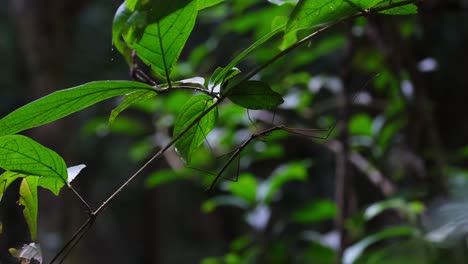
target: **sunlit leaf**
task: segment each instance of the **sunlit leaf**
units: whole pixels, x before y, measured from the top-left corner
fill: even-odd
[[[224,182],[225,189],[232,193],[232,194],[245,200],[250,204],[254,204],[256,200],[257,188],[257,181],[254,175],[247,173],[238,176],[238,182]]]
[[[140,82],[124,81],[96,81],[75,87],[55,92],[48,95],[17,109],[1,119],[0,120],[0,136],[12,134],[31,128],[46,124],[83,109],[106,99],[117,96],[126,94],[140,90],[148,91],[153,90],[152,86]]]
[[[149,23],[144,30],[142,37],[138,39],[131,37],[127,34],[124,34],[124,39],[131,48],[135,50],[140,59],[146,64],[151,66],[152,70],[162,77],[168,77],[170,74],[189,36],[193,29],[198,12],[198,2],[186,0],[165,0],[163,1],[157,1],[152,4],[151,13],[149,10]]]
[[[286,28],[286,32],[281,48],[286,48],[297,41],[296,32],[303,29],[312,28],[328,22],[335,21],[373,7],[382,6],[392,3],[392,0],[359,0],[304,0],[303,1],[299,1],[291,15]],[[395,8],[381,12],[388,14],[413,14],[417,12],[415,5],[409,5]]]
[[[35,241],[37,234],[37,220],[38,206],[37,189],[39,177],[35,176],[27,176],[23,178],[21,183],[19,192],[20,196],[19,203],[20,205],[24,206],[23,213],[24,217],[29,228],[32,240]]]
[[[228,92],[227,96],[230,100],[236,104],[244,107],[250,109],[273,109],[284,102],[284,101],[280,94],[276,93],[269,87],[268,83],[260,81],[244,81],[236,86]]]
[[[224,0],[197,0],[198,6],[198,10],[200,10],[213,6],[222,2],[224,2]]]
[[[17,179],[23,177],[24,175],[20,173],[8,171],[7,171],[0,175],[0,202],[2,199],[3,195],[5,191],[11,183],[12,183]]]
[[[175,144],[176,150],[185,163],[190,163],[191,156],[196,149],[201,145],[210,131],[214,128],[217,117],[217,109],[213,109],[183,135]],[[177,136],[193,122],[206,110],[213,104],[213,99],[206,95],[196,95],[186,102],[181,108],[178,116],[175,122],[175,125],[173,133],[174,137]]]
[[[360,135],[371,136],[372,134],[372,120],[368,114],[364,114],[362,113],[360,114],[356,114],[352,116],[350,121],[349,124],[349,131],[354,135]]]
[[[60,189],[67,181],[67,172],[65,163],[59,155],[53,151],[41,145],[28,137],[20,135],[9,135],[0,137],[0,167],[5,170],[22,174],[40,176],[38,185],[48,189],[58,196]]]

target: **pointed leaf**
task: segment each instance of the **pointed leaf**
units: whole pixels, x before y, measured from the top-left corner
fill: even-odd
[[[213,6],[222,2],[224,2],[224,0],[198,0],[198,10],[200,10]]]
[[[17,109],[1,119],[0,120],[0,136],[12,134],[31,128],[46,124],[83,109],[103,100],[137,91],[137,90],[154,91],[152,86],[139,82],[123,81],[99,81],[92,82],[76,87],[58,91],[48,95]]]
[[[269,85],[265,82],[259,81],[245,81],[236,86],[232,88],[228,94],[229,99],[236,104],[249,109],[273,109],[284,102],[280,94],[277,93],[270,89]]]
[[[291,15],[287,25],[285,35],[281,47],[283,50],[297,41],[296,32],[302,29],[311,28],[322,24],[341,19],[361,11],[375,7],[389,4],[395,2],[391,0],[359,0],[361,1],[353,0],[302,0],[296,5]],[[382,13],[395,14],[412,14],[416,12],[414,5],[411,5],[394,8],[387,11],[382,11]]]
[[[142,38],[135,42],[126,35],[124,35],[125,40],[130,47],[135,50],[137,54],[145,64],[150,65],[152,69],[159,75],[165,77],[169,76],[189,36],[193,29],[198,12],[198,8],[197,1],[181,0],[171,1],[165,0],[155,2],[152,8],[154,12],[150,14],[150,23],[145,29]]]
[[[151,98],[155,96],[157,94],[153,91],[141,90],[142,91],[137,91],[132,93],[125,96],[125,98],[121,104],[111,112],[109,119],[109,125],[113,125],[112,124],[117,116],[123,111],[132,105],[146,100]]]
[[[9,186],[12,183],[17,179],[23,177],[24,177],[24,175],[19,173],[8,171],[7,171],[0,175],[0,201],[2,200],[3,194],[5,191]]]
[[[0,168],[13,172],[29,175],[40,176],[39,185],[50,190],[55,194],[58,195],[60,189],[67,181],[67,172],[65,163],[59,155],[53,151],[41,145],[30,138],[20,135],[9,135],[7,136],[0,137]]]
[[[19,204],[24,206],[23,213],[27,224],[29,228],[32,240],[35,241],[37,233],[37,220],[38,204],[37,191],[38,181],[39,177],[35,176],[28,176],[22,179],[19,193],[20,195]]]
[[[121,36],[128,26],[127,24],[130,17],[132,13],[127,6],[123,3],[117,10],[113,20],[112,31],[112,41],[117,50],[123,55],[129,65],[131,62],[131,50],[125,42],[121,38]]]
[[[206,115],[184,135],[175,143],[176,150],[185,163],[190,163],[191,154],[201,145],[208,134],[214,127],[217,117],[217,109],[214,109]],[[200,116],[200,114],[210,107],[213,103],[213,99],[206,95],[197,95],[193,97],[183,105],[176,120],[173,135],[177,136],[196,119]]]

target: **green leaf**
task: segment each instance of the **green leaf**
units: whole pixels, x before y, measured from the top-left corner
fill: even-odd
[[[296,32],[299,30],[310,28],[329,22],[338,20],[359,12],[359,11],[373,7],[377,4],[383,2],[380,0],[362,0],[358,1],[354,0],[303,0],[298,3],[292,13],[286,27],[285,34],[281,47],[283,50],[297,41]]]
[[[197,1],[179,0],[175,1],[166,0],[155,2],[152,7],[153,12],[150,17],[150,23],[145,29],[142,37],[136,42],[125,33],[124,39],[137,54],[144,63],[151,66],[152,70],[160,76],[165,77],[169,77],[172,70],[194,26],[198,12],[198,8]],[[168,6],[171,10],[169,11]]]
[[[228,195],[220,195],[206,201],[202,204],[201,209],[204,213],[209,213],[215,210],[217,207],[222,206],[230,206],[237,207],[243,209],[248,209],[249,205],[246,200],[236,196]]]
[[[129,10],[134,11],[138,8],[139,8],[142,3],[140,2],[148,2],[148,0],[144,1],[146,0],[141,1],[139,0],[126,0],[124,3]]]
[[[301,223],[314,223],[326,220],[334,219],[337,214],[337,208],[334,202],[327,200],[320,200],[312,202],[303,208],[294,212],[291,217],[294,221]]]
[[[131,50],[125,42],[121,39],[121,35],[127,27],[127,22],[132,14],[132,13],[129,9],[125,4],[121,4],[121,5],[116,12],[113,20],[112,29],[112,39],[113,43],[116,48],[123,56],[126,60],[129,65],[131,64]]]
[[[236,104],[249,109],[273,109],[284,102],[280,94],[273,91],[266,82],[258,81],[245,81],[235,86],[229,91],[227,96],[230,100]]]
[[[199,0],[197,1],[198,5],[198,10],[200,10],[213,6],[222,2],[224,2],[224,0]]]
[[[351,264],[355,262],[369,246],[379,241],[389,238],[405,236],[410,236],[416,233],[417,231],[415,228],[406,226],[399,226],[395,227],[391,227],[372,235],[368,236],[362,240],[347,248],[344,253],[343,258],[343,264]]]
[[[395,199],[391,199],[383,201],[378,202],[373,204],[366,209],[364,213],[364,218],[366,221],[370,220],[384,211],[390,209],[396,209],[404,207],[405,203],[402,199],[398,198],[393,198]]]
[[[342,0],[303,0],[298,3],[290,16],[290,18],[287,25],[283,42],[281,46],[282,49],[286,48],[297,41],[296,33],[298,30],[310,28],[320,24],[339,19],[359,11],[357,8]]]
[[[238,68],[234,67],[227,71],[225,71],[225,68],[217,67],[214,72],[209,81],[209,85],[212,90],[217,84],[223,83],[231,79],[237,75],[241,72]],[[224,75],[221,79],[217,80],[216,80],[220,75],[220,74]]]
[[[27,176],[23,178],[20,187],[19,195],[20,194],[19,204],[24,206],[23,213],[27,224],[29,228],[32,240],[35,241],[37,233],[37,220],[38,206],[37,189],[39,177],[35,176]]]
[[[414,4],[408,4],[406,5],[397,7],[381,11],[380,13],[388,15],[408,15],[417,14],[418,10],[417,6]],[[392,3],[396,3],[404,1],[405,0],[388,0],[384,1],[379,5],[387,5]]]
[[[263,199],[267,202],[271,201],[271,200],[281,187],[286,183],[290,181],[296,180],[305,181],[308,175],[307,168],[310,167],[310,162],[306,161],[301,161],[299,162],[292,162],[288,164],[279,167],[273,174],[265,183],[267,186],[267,190],[264,195]]]
[[[190,163],[191,156],[193,153],[203,142],[208,133],[214,128],[217,117],[217,109],[213,109],[183,135],[175,144],[176,150],[185,163]],[[201,115],[200,114],[210,107],[213,103],[213,99],[206,95],[195,95],[183,105],[175,122],[175,125],[173,133],[174,137],[177,136]]]
[[[159,170],[151,174],[145,181],[145,187],[150,188],[154,188],[161,185],[171,182],[179,180],[186,179],[192,176],[194,174],[190,174],[188,170],[183,170],[175,171],[171,169],[166,169],[168,170]]]
[[[16,179],[24,177],[24,175],[19,173],[10,171],[7,171],[0,175],[0,201],[2,200],[3,194],[10,184],[14,182]]]
[[[157,94],[153,91],[141,90],[143,91],[137,91],[130,94],[126,95],[123,101],[118,107],[113,110],[112,111],[109,118],[109,125],[113,125],[112,124],[117,116],[123,111],[134,104],[144,101],[153,97]]]
[[[279,25],[270,32],[255,42],[255,43],[250,46],[240,54],[233,59],[227,66],[223,68],[222,67],[220,71],[215,71],[213,75],[211,76],[210,80],[212,80],[213,86],[215,86],[221,83],[226,80],[227,77],[235,66],[244,58],[253,51],[268,40],[283,30],[284,30],[285,24],[280,24],[282,25]]]
[[[226,182],[225,184],[225,188],[234,195],[238,197],[243,199],[252,205],[255,203],[257,194],[257,181],[254,175],[247,173],[245,173],[241,175],[240,174],[237,182]]]
[[[372,134],[372,120],[368,114],[363,113],[359,114],[353,115],[349,123],[349,129],[352,135],[360,135],[371,136]]]
[[[27,137],[20,135],[10,135],[0,137],[0,167],[5,170],[22,174],[40,176],[39,185],[50,190],[57,196],[60,190],[60,189],[67,181],[67,169],[64,161],[58,154]]]
[[[153,87],[144,83],[127,81],[99,81],[92,82],[76,87],[58,91],[48,95],[17,109],[1,119],[0,120],[0,136],[12,134],[31,128],[39,126],[56,120],[109,98],[134,92],[139,90],[154,91]]]

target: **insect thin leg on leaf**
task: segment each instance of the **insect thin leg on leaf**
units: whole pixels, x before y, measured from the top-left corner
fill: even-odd
[[[258,128],[252,119],[250,115],[250,113],[249,109],[246,109],[247,115],[248,118],[251,123],[255,128],[255,129],[259,129]]]

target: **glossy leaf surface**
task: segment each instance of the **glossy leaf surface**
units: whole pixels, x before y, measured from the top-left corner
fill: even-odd
[[[283,103],[284,101],[280,94],[276,93],[269,87],[268,83],[260,81],[245,81],[232,88],[228,94],[228,98],[233,102],[238,105],[242,106],[249,109],[273,109]]]
[[[210,131],[214,128],[217,117],[217,110],[213,109],[196,124],[191,128],[176,142],[175,146],[178,153],[186,163],[190,163],[190,158],[193,153],[203,142]],[[180,134],[206,110],[213,104],[213,99],[206,95],[197,95],[193,97],[183,105],[177,118],[175,124],[173,135],[176,136]]]
[[[28,175],[40,176],[38,185],[51,190],[54,194],[58,195],[60,189],[67,181],[67,171],[65,163],[61,157],[58,154],[27,137],[20,135],[10,135],[6,136],[0,137],[0,167],[5,170]]]
[[[15,110],[0,120],[0,136],[12,134],[31,128],[46,124],[76,112],[104,100],[117,96],[123,95],[140,90],[151,91],[155,91],[151,86],[140,82],[124,81],[96,81],[72,88],[61,90],[50,94]]]
[[[24,206],[23,213],[24,217],[29,228],[32,240],[35,241],[37,234],[37,224],[38,204],[37,189],[39,177],[35,176],[28,176],[23,178],[22,182],[21,182],[19,194],[20,194],[19,204]]]

